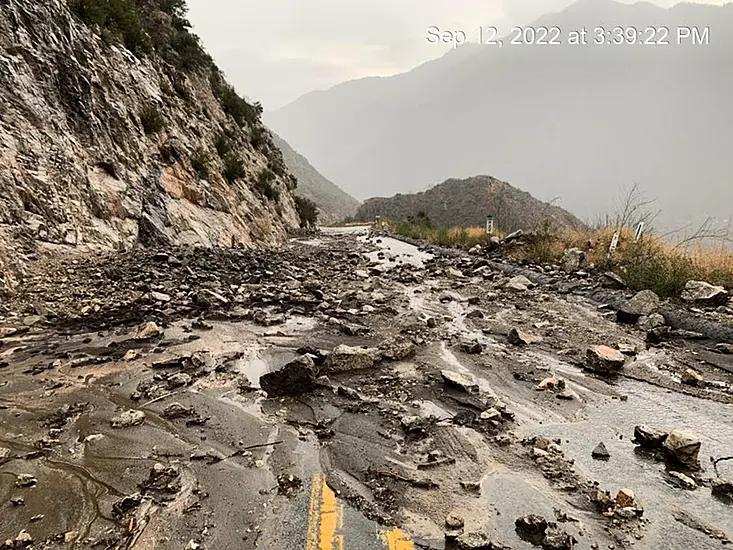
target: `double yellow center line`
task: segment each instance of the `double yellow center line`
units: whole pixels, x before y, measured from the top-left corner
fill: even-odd
[[[325,476],[316,474],[313,478],[309,510],[309,521],[306,545],[306,550],[344,550],[343,519],[343,505],[336,497],[334,492],[327,484]],[[414,545],[409,535],[396,528],[381,534],[380,538],[389,550],[414,550]]]

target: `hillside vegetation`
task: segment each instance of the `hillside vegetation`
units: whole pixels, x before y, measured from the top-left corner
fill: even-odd
[[[377,216],[394,221],[407,221],[419,215],[430,220],[431,225],[446,227],[460,227],[485,226],[489,203],[495,219],[495,225],[503,231],[510,232],[518,229],[531,230],[540,225],[557,230],[570,228],[577,229],[585,228],[585,224],[571,213],[559,207],[539,200],[505,182],[486,175],[463,179],[449,179],[423,192],[412,194],[399,194],[389,198],[374,198],[364,201],[354,217],[355,221],[373,221]]]

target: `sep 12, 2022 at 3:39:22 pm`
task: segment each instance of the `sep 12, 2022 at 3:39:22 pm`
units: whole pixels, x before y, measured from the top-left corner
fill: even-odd
[[[426,29],[426,41],[432,44],[451,45],[455,47],[467,42],[496,47],[519,45],[549,46],[556,45],[636,45],[653,46],[676,45],[710,45],[710,27],[686,26],[669,27],[664,25],[639,27],[629,26],[618,26],[606,27],[602,26],[588,27],[566,30],[556,26],[514,26],[507,35],[502,35],[496,26],[480,26],[472,31],[445,29],[435,25]]]

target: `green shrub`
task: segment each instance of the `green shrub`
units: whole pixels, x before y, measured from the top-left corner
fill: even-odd
[[[224,169],[223,176],[229,184],[233,184],[237,180],[244,178],[246,176],[246,172],[243,163],[236,154],[229,152],[224,159]]]
[[[227,156],[232,150],[234,145],[231,139],[225,134],[221,132],[215,139],[214,145],[216,149],[219,156],[224,160]]]
[[[86,25],[99,27],[103,39],[109,43],[121,43],[129,50],[136,54],[145,54],[151,52],[151,44],[140,18],[137,6],[133,0],[70,0],[69,5],[71,11],[81,19]]]
[[[312,201],[304,197],[296,196],[294,198],[295,204],[300,220],[300,224],[303,228],[315,226],[317,222],[319,211],[317,205]]]
[[[209,167],[210,158],[207,152],[201,147],[199,147],[190,158],[191,165],[197,175],[201,179],[208,179],[209,175]]]
[[[253,126],[259,124],[262,112],[262,108],[259,102],[251,105],[244,99],[239,96],[231,85],[225,81],[219,71],[215,69],[210,76],[210,83],[214,94],[226,114],[232,117],[239,126],[243,126],[246,124]]]
[[[267,198],[276,202],[280,200],[280,191],[273,183],[275,179],[275,175],[270,169],[264,169],[258,176],[254,186],[256,190]]]
[[[165,119],[157,108],[153,106],[149,106],[142,110],[139,115],[143,129],[146,135],[150,135],[155,134],[161,131],[165,128]]]

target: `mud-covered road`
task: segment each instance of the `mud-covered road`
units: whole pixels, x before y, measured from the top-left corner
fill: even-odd
[[[583,298],[513,279],[488,267],[479,256],[432,255],[403,242],[351,228],[291,241],[279,251],[205,250],[140,251],[38,264],[17,294],[0,308],[0,548],[401,550],[420,549],[716,549],[733,537],[732,460],[710,461],[733,455],[733,358],[732,349],[692,334],[668,332],[651,340],[639,326],[617,323],[615,312]],[[598,344],[611,347],[594,360],[587,351]],[[727,322],[719,307],[715,320]]]

